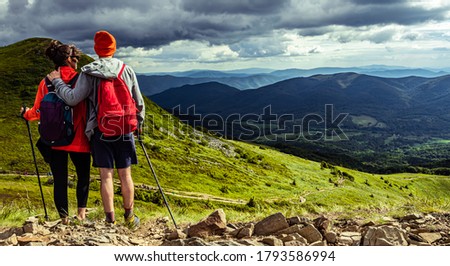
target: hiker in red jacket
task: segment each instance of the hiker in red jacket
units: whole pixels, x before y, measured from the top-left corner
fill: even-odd
[[[63,224],[69,224],[68,195],[68,157],[69,155],[76,169],[77,177],[77,184],[76,193],[77,197],[78,213],[75,219],[82,220],[86,219],[86,208],[88,197],[90,173],[90,148],[88,139],[84,133],[86,127],[87,109],[86,101],[82,101],[73,107],[73,119],[75,136],[71,144],[65,146],[51,147],[50,152],[50,165],[54,181],[54,201],[58,212]],[[62,80],[68,82],[77,75],[76,68],[81,53],[79,49],[73,45],[67,45],[53,39],[45,52],[46,56],[53,61],[55,68],[60,70]],[[41,101],[48,92],[45,80],[44,78],[39,85],[33,108],[26,108],[23,116],[27,121],[40,119],[40,112],[39,112]]]

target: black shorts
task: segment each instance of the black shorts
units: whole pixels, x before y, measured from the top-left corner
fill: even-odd
[[[93,166],[101,168],[114,168],[120,169],[129,167],[133,164],[137,164],[137,158],[135,145],[133,133],[128,134],[116,137],[104,137],[101,132],[97,129],[91,139],[91,149],[93,160]]]

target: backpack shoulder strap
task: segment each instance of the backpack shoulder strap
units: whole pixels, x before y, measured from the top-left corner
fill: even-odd
[[[55,88],[51,81],[47,78],[49,77],[45,77],[45,83],[47,88],[49,92],[55,91]],[[79,73],[78,73],[66,84],[70,87],[73,88],[74,84],[75,84],[79,76]]]
[[[76,83],[79,76],[79,73],[75,74],[74,77],[66,84],[69,85],[72,89],[75,83]]]
[[[50,80],[46,77],[45,78],[45,83],[47,88],[49,92],[51,92],[55,90],[55,88]]]
[[[99,81],[98,82],[97,89],[96,87],[97,91],[94,94],[94,102],[98,104],[98,94],[100,93],[99,91],[99,87],[100,87],[102,82],[106,80],[107,79],[98,78]],[[122,81],[123,81],[121,77],[123,72],[126,65],[124,62],[118,74],[116,79],[118,79]]]
[[[121,76],[122,76],[124,69],[126,65],[124,62],[123,64],[120,71],[119,72],[118,76],[116,77],[121,80],[122,80]]]

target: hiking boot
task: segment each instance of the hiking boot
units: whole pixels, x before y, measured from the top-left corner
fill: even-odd
[[[116,221],[111,221],[113,222],[106,220],[104,222],[106,226],[111,226],[111,227],[116,225]]]
[[[126,218],[125,219],[125,226],[126,226],[130,229],[137,229],[139,227],[140,223],[140,219],[134,214]]]
[[[105,228],[110,228],[112,229],[116,227],[116,221],[110,222],[105,220],[104,223]]]

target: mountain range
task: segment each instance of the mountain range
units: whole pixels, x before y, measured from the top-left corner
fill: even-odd
[[[325,105],[332,104],[335,112],[347,113],[351,116],[369,116],[386,125],[389,130],[394,131],[406,127],[410,129],[415,126],[416,120],[411,118],[416,117],[422,126],[426,125],[420,131],[445,131],[450,125],[450,109],[447,104],[450,100],[450,75],[433,78],[414,77],[398,78],[383,78],[354,73],[341,73],[329,75],[317,75],[309,77],[288,79],[256,89],[243,91],[217,82],[212,82],[194,85],[184,85],[149,97],[163,108],[170,109],[179,105],[182,111],[195,104],[195,110],[203,114],[218,114],[225,117],[234,114],[260,114],[269,104],[273,113],[279,115],[293,114],[298,119],[310,113],[323,113]]]
[[[395,78],[412,76],[423,77],[436,77],[448,74],[450,73],[447,69],[434,69],[412,68],[398,67],[379,65],[372,65],[372,66],[344,68],[333,67],[325,67],[310,69],[289,69],[279,70],[254,68],[230,71],[195,70],[180,72],[172,72],[141,74],[137,75],[140,84],[144,94],[150,96],[171,88],[179,87],[183,85],[192,85],[209,82],[218,82],[242,90],[259,88],[268,85],[284,80],[299,77],[307,77],[322,74],[333,74],[349,72],[374,76]]]
[[[292,152],[313,159],[329,159],[333,156],[333,162],[375,170],[372,166],[376,164],[375,168],[413,165],[425,166],[430,164],[448,167],[449,155],[445,150],[448,146],[450,122],[450,75],[429,78],[412,76],[401,78],[385,78],[354,73],[338,73],[288,79],[256,89],[242,91],[226,85],[214,82],[195,85],[186,85],[168,90],[149,97],[158,104],[166,109],[178,114],[189,114],[188,119],[192,123],[192,117],[201,117],[209,119],[201,122],[203,126],[214,125],[211,130],[217,130],[216,123],[224,123],[221,134],[240,139],[244,134],[249,140],[260,141],[269,135],[293,134],[295,127],[305,126],[305,118],[313,118],[313,130],[328,131],[326,119],[328,114],[329,124],[341,116],[338,126],[340,130],[331,131],[332,134],[343,134],[338,141],[327,143],[320,141],[286,141],[261,141],[266,144],[279,145]],[[268,126],[262,123],[269,106],[270,115],[281,119],[271,124],[282,122],[282,130],[261,131]],[[230,117],[235,117],[237,113],[241,117],[240,126],[234,121],[227,123]],[[396,154],[392,162],[388,164],[382,158],[391,157]],[[439,154],[429,154],[432,149],[440,150]],[[245,118],[250,118],[253,124],[245,123]],[[292,151],[293,146],[302,150]],[[210,121],[213,116],[216,121]],[[380,158],[383,153],[387,155]]]

